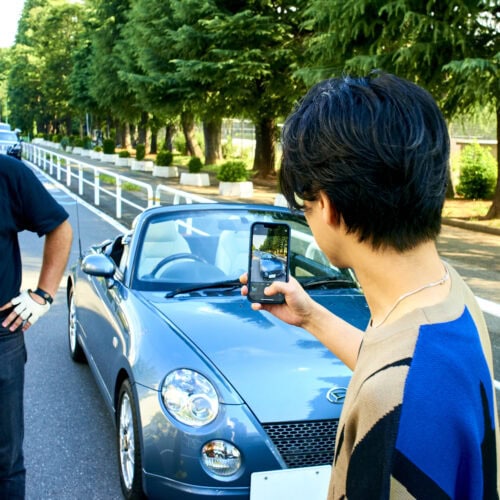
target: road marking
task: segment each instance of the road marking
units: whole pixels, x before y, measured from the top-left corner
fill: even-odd
[[[476,296],[476,299],[479,305],[483,312],[493,315],[500,318],[500,305],[494,302]]]

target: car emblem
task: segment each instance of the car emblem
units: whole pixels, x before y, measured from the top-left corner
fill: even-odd
[[[336,388],[332,388],[327,392],[326,397],[326,398],[330,403],[337,404],[341,404],[344,402],[347,388],[343,388],[335,387]]]

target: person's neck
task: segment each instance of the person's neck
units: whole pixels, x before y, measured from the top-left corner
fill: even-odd
[[[378,327],[384,324],[388,324],[417,308],[432,305],[442,301],[447,295],[449,291],[449,281],[445,267],[439,256],[434,242],[427,242],[409,251],[401,253],[390,250],[374,251],[370,248],[366,248],[363,256],[358,255],[356,261],[361,263],[354,268],[357,277],[362,287],[370,309],[372,320],[372,326]]]

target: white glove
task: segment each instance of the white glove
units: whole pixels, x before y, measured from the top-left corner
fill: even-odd
[[[50,309],[50,303],[40,304],[33,299],[31,297],[28,291],[24,291],[19,295],[11,300],[11,303],[16,306],[14,312],[24,320],[28,322],[32,325]]]

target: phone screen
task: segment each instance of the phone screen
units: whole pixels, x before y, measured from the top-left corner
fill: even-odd
[[[266,287],[274,281],[288,281],[289,275],[289,262],[290,228],[287,224],[281,223],[268,223],[259,222],[252,224],[251,229],[248,277],[248,299],[253,302],[270,303],[284,303],[284,297],[281,293],[271,296],[266,296],[263,292]]]

